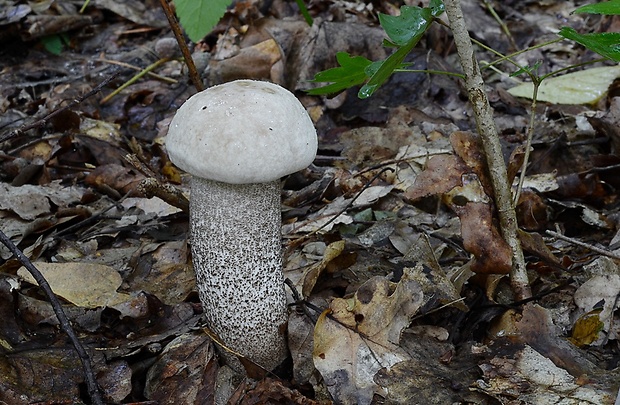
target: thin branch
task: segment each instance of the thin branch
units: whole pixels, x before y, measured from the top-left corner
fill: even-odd
[[[509,183],[507,179],[507,172],[493,115],[493,111],[489,104],[479,66],[473,50],[472,42],[466,26],[461,5],[459,0],[445,0],[444,3],[461,65],[466,78],[465,84],[485,153],[495,196],[502,235],[510,247],[512,255],[511,285],[517,301],[531,297],[531,292],[523,253],[518,236],[518,226]]]
[[[202,81],[195,65],[179,24],[167,0],[160,0],[162,8],[169,22],[171,28],[174,34],[184,59],[186,63],[191,81],[198,92],[202,91],[204,88]]]
[[[554,231],[548,230],[547,229],[546,234],[547,234],[561,240],[565,241],[574,245],[582,247],[596,253],[615,259],[620,260],[620,255],[612,251],[605,249],[599,248],[590,244],[588,244],[566,236]]]
[[[43,127],[52,118],[62,112],[79,104],[88,98],[96,94],[119,74],[121,72],[116,72],[102,82],[94,88],[85,94],[70,101],[70,103],[63,107],[56,109],[45,116],[28,125],[24,125],[12,131],[0,136],[0,142],[6,141],[12,138],[19,137],[29,130]]]
[[[100,105],[107,103],[107,102],[126,88],[131,85],[137,81],[142,77],[153,70],[160,65],[170,60],[169,58],[162,58],[151,64],[137,73],[130,79],[124,83],[107,96],[100,100]]]
[[[504,34],[508,39],[513,50],[518,48],[514,39],[510,31],[507,26],[495,10],[495,9],[489,0],[482,0],[491,15],[496,21]]]
[[[138,71],[142,71],[144,69],[139,67],[125,62],[108,59],[100,58],[96,60],[103,63],[115,65],[119,66]],[[178,83],[178,80],[168,77],[157,74],[149,71],[147,75],[156,79],[169,83],[174,84]]]
[[[0,240],[23,265],[33,277],[44,292],[48,298],[59,322],[61,329],[66,333],[73,345],[81,361],[85,375],[85,379],[89,395],[93,404],[98,405],[104,405],[91,363],[90,358],[70,324],[70,322],[65,313],[60,302],[53,292],[49,284],[42,274],[24,254],[15,245],[0,229]]]

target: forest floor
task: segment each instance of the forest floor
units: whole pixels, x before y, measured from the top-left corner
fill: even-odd
[[[253,372],[253,378],[238,376],[218,361],[218,347],[204,331],[187,239],[188,219],[186,202],[165,192],[172,185],[189,197],[188,177],[168,161],[165,144],[168,125],[178,107],[194,92],[159,2],[99,0],[78,13],[81,2],[27,2],[0,0],[0,228],[46,277],[90,357],[98,385],[107,403],[184,404],[342,403],[349,404],[614,404],[620,384],[619,306],[620,288],[620,104],[617,68],[607,61],[573,69],[582,73],[551,84],[532,114],[530,99],[514,97],[508,90],[528,79],[507,61],[482,69],[512,180],[517,175],[528,128],[533,113],[532,151],[517,211],[533,297],[523,302],[514,298],[507,273],[512,260],[496,226],[493,196],[463,82],[455,76],[424,73],[397,73],[369,99],[359,99],[355,88],[331,98],[308,95],[315,73],[336,66],[337,51],[379,60],[388,54],[376,13],[397,15],[401,2],[308,1],[314,25],[306,24],[293,1],[238,1],[209,35],[193,46],[194,58],[206,86],[243,78],[272,81],[294,91],[313,119],[319,136],[319,152],[313,166],[286,179],[282,190],[284,269],[290,301],[288,343],[292,358],[277,374]],[[84,370],[73,346],[61,328],[48,299],[14,255],[0,247],[0,405],[90,403]],[[555,40],[562,25],[584,32],[620,31],[620,18],[570,13],[585,1],[462,1],[471,36],[503,55]],[[461,71],[449,29],[435,23],[407,59],[416,70]],[[561,41],[514,56],[521,66],[536,66],[540,75],[599,58],[570,41]],[[477,46],[482,67],[499,57]],[[605,89],[586,102],[580,98],[593,86]],[[150,72],[112,94],[146,67]]]

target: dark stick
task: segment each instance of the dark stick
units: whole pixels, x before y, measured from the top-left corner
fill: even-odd
[[[171,28],[174,34],[188,68],[190,78],[194,86],[198,92],[202,91],[204,88],[201,80],[186,43],[182,31],[170,6],[167,0],[160,0],[162,8],[169,22]]]
[[[66,333],[74,346],[83,366],[88,392],[93,404],[98,405],[104,405],[96,380],[89,356],[76,335],[62,307],[60,302],[53,292],[48,282],[40,272],[33,264],[0,229],[0,240],[23,265],[30,273],[47,296],[59,321],[61,329]]]
[[[20,136],[30,129],[39,128],[43,126],[52,118],[58,114],[74,106],[79,104],[88,98],[101,91],[101,89],[117,76],[121,72],[118,72],[113,74],[95,87],[93,89],[82,96],[78,97],[65,106],[57,109],[51,112],[42,118],[30,124],[22,126],[10,132],[0,136],[0,142],[3,142],[9,139]]]

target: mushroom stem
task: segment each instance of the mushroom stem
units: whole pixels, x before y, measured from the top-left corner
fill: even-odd
[[[281,231],[280,180],[257,184],[229,184],[193,176],[191,185],[192,193],[190,204],[191,244],[200,297],[209,327],[222,339],[223,343],[269,371],[280,364],[288,356],[284,334],[286,327],[286,301],[281,264]]]

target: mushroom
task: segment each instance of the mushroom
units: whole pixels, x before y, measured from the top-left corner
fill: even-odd
[[[170,125],[166,145],[171,161],[191,176],[190,219],[190,240],[199,294],[210,329],[217,334],[224,344],[269,371],[279,365],[288,355],[285,339],[287,316],[281,257],[280,178],[307,167],[314,160],[317,149],[316,131],[306,110],[294,95],[280,86],[264,81],[238,80],[210,88],[194,95],[179,108]]]

